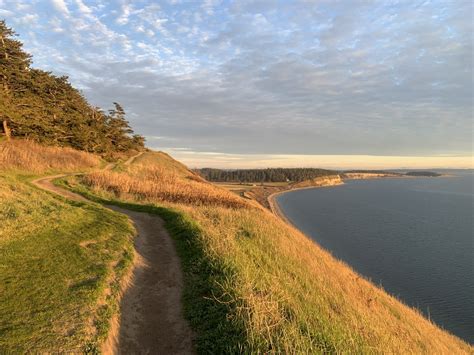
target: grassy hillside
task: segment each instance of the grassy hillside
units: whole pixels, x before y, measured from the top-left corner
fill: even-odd
[[[82,351],[94,348],[107,332],[110,316],[117,306],[118,283],[131,260],[133,228],[125,217],[97,205],[68,201],[33,187],[29,182],[38,173],[85,170],[100,164],[100,159],[95,156],[65,148],[46,148],[30,142],[18,141],[0,144],[0,347],[0,354],[31,352],[36,353]]]
[[[184,177],[189,178],[200,181],[204,181],[198,175],[191,171],[183,164],[175,160],[167,154],[163,152],[153,152],[153,154],[143,154],[137,157],[134,161],[134,166],[147,166],[153,169],[159,169],[168,175],[176,175],[180,177]]]
[[[0,172],[12,171],[21,172],[28,174],[35,173],[41,173],[59,171],[64,172],[83,171],[92,168],[98,167],[101,163],[101,159],[95,155],[69,148],[53,147],[46,147],[32,141],[24,140],[14,140],[10,141],[0,141]]]
[[[148,152],[128,166],[122,166],[111,172],[96,172],[84,177],[72,177],[66,180],[69,187],[97,200],[114,202],[130,208],[159,214],[165,219],[167,227],[174,236],[185,274],[185,313],[197,333],[197,349],[201,352],[272,352],[305,353],[331,352],[368,353],[470,353],[473,349],[457,338],[443,331],[413,310],[370,283],[297,231],[255,204],[197,178],[182,166],[161,153]]]

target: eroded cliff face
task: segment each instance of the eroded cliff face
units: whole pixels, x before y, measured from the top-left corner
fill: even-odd
[[[291,189],[299,188],[312,187],[334,186],[343,184],[344,183],[340,175],[329,175],[327,176],[319,177],[291,185]]]
[[[341,176],[337,174],[331,175],[319,177],[309,180],[304,181],[297,183],[289,183],[288,185],[280,186],[258,186],[244,193],[242,196],[248,199],[257,201],[260,205],[272,211],[271,203],[269,202],[269,198],[273,195],[294,189],[318,187],[330,186],[334,186],[344,184]]]

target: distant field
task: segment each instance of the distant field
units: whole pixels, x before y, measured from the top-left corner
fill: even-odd
[[[282,187],[287,186],[290,184],[286,182],[274,182],[262,183],[258,182],[252,183],[240,183],[218,182],[214,182],[212,183],[222,188],[224,188],[233,192],[239,192],[248,191],[252,190],[256,188],[261,188],[262,186],[269,187]]]

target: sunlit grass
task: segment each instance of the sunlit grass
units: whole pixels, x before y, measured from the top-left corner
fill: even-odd
[[[131,196],[142,201],[163,201],[181,203],[193,205],[222,205],[235,208],[248,208],[248,204],[237,196],[223,189],[218,189],[212,188],[209,184],[202,182],[200,177],[192,174],[183,178],[175,172],[159,166],[149,166],[141,164],[134,164],[132,168],[127,166],[123,172],[105,171],[99,171],[84,175],[83,182],[95,189],[99,190],[101,189],[113,192],[116,196],[121,197]]]
[[[224,194],[223,190],[205,182],[190,180],[190,172],[178,173],[182,167],[169,169],[170,160],[161,165],[163,157],[155,153],[146,153],[143,157],[147,163],[146,167],[140,162],[114,173],[113,179],[89,177],[68,179],[72,187],[83,193],[117,203],[128,203],[128,208],[135,208],[162,215],[176,239],[185,268],[187,293],[195,295],[184,299],[187,316],[198,333],[197,343],[199,351],[220,353],[232,351],[294,353],[316,353],[320,352],[341,353],[468,353],[473,349],[459,339],[443,331],[422,316],[419,312],[408,307],[367,281],[296,230],[264,210],[233,195]],[[175,191],[185,191],[185,194],[160,194],[139,186],[141,181],[146,185],[172,185]],[[202,311],[203,303],[213,311],[204,318]],[[216,275],[220,277],[204,277],[203,273]],[[119,180],[126,184],[124,188],[119,187]],[[190,266],[186,260],[193,260]]]
[[[25,171],[31,173],[43,173],[47,171],[76,171],[93,167],[97,167],[101,162],[100,158],[94,155],[84,152],[65,147],[46,147],[32,141],[26,140],[13,140],[0,142],[0,170],[16,170]]]
[[[120,282],[133,256],[132,241],[134,230],[126,217],[97,205],[68,201],[33,187],[29,182],[32,172],[69,170],[88,168],[98,163],[100,159],[67,149],[57,148],[43,148],[32,143],[22,141],[0,145],[0,160],[7,165],[0,165],[0,354],[37,353],[82,353],[87,350],[94,351],[107,334],[111,314],[116,313]]]

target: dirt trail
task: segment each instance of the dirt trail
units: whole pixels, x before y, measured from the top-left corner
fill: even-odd
[[[131,157],[124,162],[124,165],[129,165],[137,158],[145,153],[144,151],[142,152],[141,152]]]
[[[181,297],[183,285],[179,259],[174,248],[173,241],[164,227],[164,222],[160,217],[146,213],[132,211],[113,206],[106,205],[105,207],[127,215],[134,223],[138,232],[135,242],[135,254],[134,263],[130,278],[124,287],[120,307],[120,317],[112,320],[112,327],[109,337],[101,349],[104,354],[190,354],[194,353],[192,345],[193,334],[183,317],[182,312]],[[32,182],[38,187],[76,201],[88,201],[84,197],[54,185],[52,180],[68,175],[57,175],[38,179]]]
[[[113,334],[104,346],[103,353],[110,353],[131,354],[135,353],[146,354],[192,354],[192,333],[182,315],[181,297],[183,285],[179,259],[176,253],[173,242],[165,228],[163,220],[155,215],[126,210],[113,206],[106,206],[114,210],[128,215],[134,222],[138,232],[135,242],[136,252],[131,280],[123,295],[121,302],[121,313],[118,330],[118,334]]]

